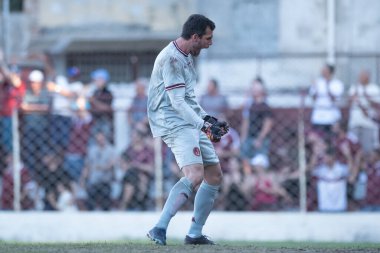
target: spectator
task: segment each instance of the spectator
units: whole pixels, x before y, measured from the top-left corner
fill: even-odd
[[[6,167],[3,173],[2,179],[1,190],[1,208],[4,210],[13,210],[14,192],[14,174],[13,157],[10,153],[6,157]],[[20,202],[22,210],[29,210],[35,208],[34,199],[30,195],[28,189],[29,185],[31,185],[32,181],[28,171],[25,167],[21,164],[20,176],[21,188]]]
[[[131,128],[133,128],[138,124],[148,124],[147,113],[147,104],[146,85],[145,80],[141,79],[139,79],[135,81],[135,95],[133,99],[132,103],[129,109],[128,110],[128,120]]]
[[[57,184],[61,182],[68,181],[68,178],[64,171],[62,167],[62,158],[54,152],[51,151],[45,155],[42,160],[43,166],[39,175],[38,181],[41,186],[44,190],[44,210],[58,210],[57,202],[59,193],[58,194]]]
[[[123,182],[123,192],[122,196],[121,207],[123,210],[128,209],[148,210],[150,196],[149,195],[153,181],[154,171],[154,150],[145,142],[144,135],[146,134],[133,130],[130,144],[127,149],[122,154],[123,168],[125,171]]]
[[[323,133],[311,130],[306,133],[305,145],[306,151],[307,173],[307,200],[308,210],[313,210],[313,211],[318,209],[317,202],[318,202],[317,197],[317,179],[313,176],[312,171],[318,166],[322,164],[327,150],[327,143],[323,137]]]
[[[228,109],[228,104],[226,96],[220,94],[218,81],[214,79],[210,79],[207,86],[207,90],[206,94],[202,95],[200,99],[200,104],[204,110],[208,112],[208,114],[217,118],[223,117],[225,116]]]
[[[0,64],[0,148],[4,150],[4,152],[11,152],[12,148],[12,111],[19,108],[22,100],[25,93],[26,87],[22,80],[16,72],[9,72],[6,67]]]
[[[362,150],[360,144],[355,136],[347,133],[347,124],[341,121],[336,123],[333,127],[334,139],[334,148],[336,152],[336,158],[339,163],[343,165],[348,167],[349,176],[348,177],[348,190],[347,188],[348,196],[348,204],[349,210],[357,209],[358,205],[354,198],[355,186],[357,182],[359,173],[362,156]]]
[[[342,115],[339,107],[339,103],[340,99],[343,94],[344,90],[344,86],[342,82],[334,77],[335,68],[332,65],[326,64],[322,69],[320,78],[316,80],[314,84],[310,87],[309,92],[313,100],[313,107],[311,117],[311,123],[315,131],[322,132],[325,139],[329,144],[332,133],[332,126],[341,119]]]
[[[263,211],[273,211],[279,209],[280,200],[283,199],[287,200],[290,199],[288,194],[278,181],[276,175],[269,170],[269,160],[265,155],[261,154],[257,154],[251,161],[252,169],[253,174],[246,177],[243,184],[245,185],[243,188],[245,192],[248,192],[248,198],[251,202],[250,205],[252,210]]]
[[[84,169],[81,178],[81,184],[83,188],[85,188],[88,194],[88,199],[87,203],[90,210],[100,209],[105,210],[109,210],[111,206],[111,184],[113,177],[113,169],[115,161],[114,152],[114,147],[110,145],[104,133],[98,132],[95,136],[95,143],[90,146],[88,151]]]
[[[215,148],[215,150],[219,158],[221,166],[221,168],[225,176],[230,172],[229,168],[230,168],[229,164],[230,165],[229,161],[239,155],[240,147],[240,137],[237,131],[231,127],[230,127],[228,133],[221,138],[220,142],[213,143]],[[225,120],[224,117],[220,117],[221,120]]]
[[[349,91],[350,98],[349,103],[350,101],[349,129],[357,135],[364,150],[366,152],[370,151],[379,146],[379,127],[374,118],[376,119],[378,107],[373,106],[380,103],[380,88],[375,84],[370,82],[370,74],[367,70],[362,70],[359,75],[359,79],[357,84],[352,85]]]
[[[347,210],[347,179],[349,174],[348,167],[342,164],[336,159],[336,155],[334,149],[329,149],[325,154],[322,163],[313,169],[312,173],[317,179],[318,210],[325,212],[338,212]]]
[[[76,211],[79,209],[78,208],[75,201],[74,195],[71,190],[71,187],[68,181],[59,181],[57,184],[57,188],[58,196],[56,205],[56,209],[60,211]]]
[[[50,102],[50,96],[44,85],[44,74],[39,70],[34,70],[29,74],[30,88],[27,90],[21,106],[24,113],[22,127],[22,143],[23,159],[26,163],[26,167],[31,170],[32,174],[35,173],[36,169],[41,166],[40,162],[44,154],[48,149],[48,127],[49,125],[48,114]]]
[[[371,152],[369,159],[363,159],[363,161],[367,161],[368,163],[366,167],[367,179],[368,179],[366,193],[365,205],[364,210],[367,211],[380,211],[380,186],[379,188],[380,182],[380,149],[378,148]]]
[[[249,204],[247,200],[241,185],[243,181],[241,163],[237,157],[233,157],[228,160],[228,165],[227,163],[229,174],[225,175],[221,189],[221,195],[219,198],[220,201],[222,201],[223,210],[228,211],[242,211],[247,210]]]
[[[57,76],[54,82],[51,81],[47,83],[47,88],[52,94],[52,111],[50,127],[49,128],[51,140],[51,146],[55,149],[58,154],[62,153],[66,148],[68,143],[71,126],[72,110],[75,106],[75,102],[78,98],[79,94],[83,88],[83,84],[78,80],[80,73],[78,68],[73,67],[68,69],[67,73],[68,79],[63,76]]]
[[[85,159],[87,152],[87,148],[90,136],[90,129],[92,121],[92,117],[90,113],[85,109],[85,104],[77,104],[78,109],[74,113],[72,119],[70,134],[68,137],[68,146],[65,154],[64,163],[64,169],[68,174],[75,182],[79,182],[80,177],[82,173],[84,167]]]
[[[104,69],[97,69],[90,75],[93,81],[96,86],[96,88],[93,94],[90,98],[90,106],[93,117],[92,135],[100,131],[103,132],[108,141],[112,141],[113,131],[113,110],[112,108],[113,96],[111,92],[107,86],[110,76],[108,71]]]
[[[353,183],[357,177],[359,170],[360,164],[362,157],[362,151],[361,146],[357,139],[353,134],[347,133],[347,124],[341,121],[336,123],[333,127],[334,139],[334,147],[336,151],[336,157],[339,162],[344,165],[348,166],[350,173],[349,182]]]
[[[243,109],[243,120],[241,128],[241,134],[242,144],[240,152],[243,159],[243,168],[245,174],[249,174],[251,169],[249,162],[255,155],[262,154],[268,157],[270,146],[270,134],[273,127],[273,115],[271,109],[266,102],[266,94],[261,78],[256,78],[252,85],[252,96]]]

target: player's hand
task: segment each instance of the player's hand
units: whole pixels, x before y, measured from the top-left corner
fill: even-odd
[[[206,121],[205,121],[203,126],[201,130],[203,131],[212,142],[219,142],[221,138],[223,135],[223,133],[220,127],[217,126],[216,123],[212,124]]]
[[[220,128],[222,132],[222,136],[228,133],[229,129],[229,124],[225,121],[219,121],[214,124]]]
[[[203,118],[204,120],[204,121],[209,123],[213,125],[215,125],[220,128],[222,132],[221,131],[221,136],[225,135],[229,130],[229,126],[227,122],[225,121],[218,121],[218,119],[212,116],[208,115],[207,115]]]

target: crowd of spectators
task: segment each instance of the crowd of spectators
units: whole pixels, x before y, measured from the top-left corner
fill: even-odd
[[[23,74],[16,66],[9,68],[3,64],[0,69],[0,182],[1,210],[13,210],[13,183],[12,111],[17,108],[20,113],[21,166],[21,209],[26,210],[57,210],[66,211],[89,210],[153,210],[155,206],[154,180],[155,176],[153,142],[147,120],[147,79],[138,79],[134,83],[135,94],[126,113],[129,130],[129,142],[124,151],[118,153],[114,145],[113,103],[114,95],[108,87],[111,77],[106,69],[94,69],[90,76],[91,82],[82,83],[81,70],[76,67],[70,67],[65,76],[56,75],[44,69],[32,69]],[[308,211],[337,212],[352,210],[380,210],[380,192],[377,187],[380,182],[380,150],[379,146],[380,88],[370,82],[370,73],[364,70],[359,74],[358,82],[345,91],[345,85],[334,76],[334,66],[324,65],[320,76],[309,88],[309,95],[313,102],[309,112],[305,114],[305,133],[302,133],[305,143]],[[216,79],[210,79],[206,90],[198,102],[210,115],[231,122],[230,132],[219,142],[214,144],[221,163],[224,179],[216,206],[218,210],[237,211],[270,211],[299,209],[299,176],[298,151],[297,120],[298,107],[290,115],[270,106],[267,99],[268,90],[262,77],[254,77],[241,108],[230,108],[227,97],[220,92],[220,85]],[[170,151],[164,146],[162,151],[164,184],[165,191],[182,175]],[[342,108],[347,108],[348,113],[344,113]]]

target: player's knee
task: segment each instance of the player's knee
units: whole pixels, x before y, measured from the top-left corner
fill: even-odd
[[[205,174],[205,178],[206,182],[212,185],[221,185],[223,178],[223,174],[221,168],[220,170],[220,166],[216,167],[214,167],[210,170],[208,170]]]
[[[184,167],[183,171],[185,175],[191,182],[194,188],[196,188],[200,185],[204,178],[204,173],[203,166],[199,165],[201,166],[198,166]]]
[[[223,178],[223,174],[221,170],[218,170],[220,171],[215,171],[217,172],[213,173],[212,179],[214,180],[212,180],[214,185],[220,185],[222,182]]]

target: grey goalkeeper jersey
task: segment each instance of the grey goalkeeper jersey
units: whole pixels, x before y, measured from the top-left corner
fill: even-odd
[[[193,127],[199,129],[203,126],[203,118],[206,114],[196,100],[194,89],[196,82],[196,73],[193,58],[190,54],[185,54],[177,45],[174,40],[160,52],[155,61],[149,85],[148,94],[148,118],[153,137],[163,136],[174,132],[186,127]]]

